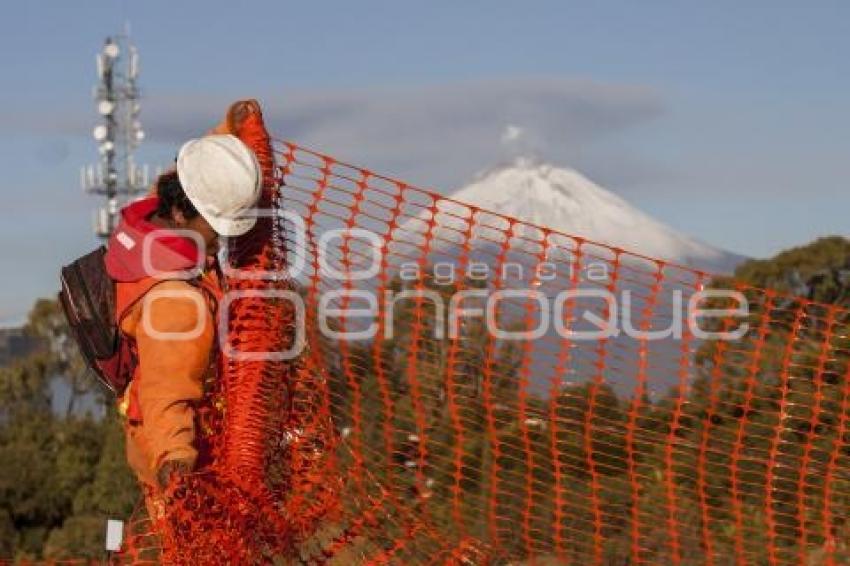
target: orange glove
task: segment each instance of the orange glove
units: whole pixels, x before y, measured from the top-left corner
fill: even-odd
[[[166,490],[172,482],[184,477],[192,471],[191,463],[180,460],[170,460],[163,463],[156,474],[157,482],[162,490]]]
[[[257,100],[253,99],[235,101],[229,108],[224,119],[209,132],[212,134],[231,134],[239,137],[242,125],[247,117],[251,114],[262,114],[260,106]]]

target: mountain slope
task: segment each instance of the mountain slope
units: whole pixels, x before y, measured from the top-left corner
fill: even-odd
[[[452,199],[467,203],[530,223],[644,255],[716,273],[729,273],[745,258],[713,247],[676,231],[637,209],[618,196],[594,183],[575,170],[557,167],[520,157],[510,165],[482,173],[475,181],[451,195]]]

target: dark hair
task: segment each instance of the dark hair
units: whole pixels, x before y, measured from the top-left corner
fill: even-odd
[[[182,212],[186,219],[193,219],[199,215],[198,211],[187,197],[176,172],[169,172],[160,176],[157,182],[157,195],[159,199],[157,211],[157,215],[163,218],[171,218],[173,207]]]

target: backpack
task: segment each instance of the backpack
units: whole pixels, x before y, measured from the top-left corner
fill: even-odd
[[[101,247],[79,258],[61,269],[60,277],[61,287],[59,299],[74,338],[87,364],[103,384],[117,396],[122,395],[133,375],[137,362],[134,344],[125,339],[120,329],[116,309],[116,284],[107,271],[105,261],[106,247]]]
[[[141,299],[144,293],[134,298],[121,312],[117,312],[117,291],[116,282],[108,273],[105,262],[106,246],[101,246],[95,250],[77,259],[61,269],[60,276],[61,289],[59,299],[73,336],[88,366],[102,384],[117,396],[122,396],[133,377],[138,361],[135,343],[120,330],[120,322],[136,301]],[[201,283],[200,276],[189,279],[181,279],[201,290],[214,313],[217,308],[217,301]]]

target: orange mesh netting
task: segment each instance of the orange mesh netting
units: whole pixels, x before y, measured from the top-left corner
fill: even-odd
[[[848,564],[850,497],[850,315],[847,310],[752,287],[475,208],[286,142],[266,140],[258,112],[255,127],[238,132],[257,152],[265,172],[264,208],[271,211],[252,235],[228,244],[226,314],[221,383],[210,423],[214,464],[174,489],[162,540],[143,534],[128,544],[123,559],[141,559],[144,544],[166,562],[394,564]]]

